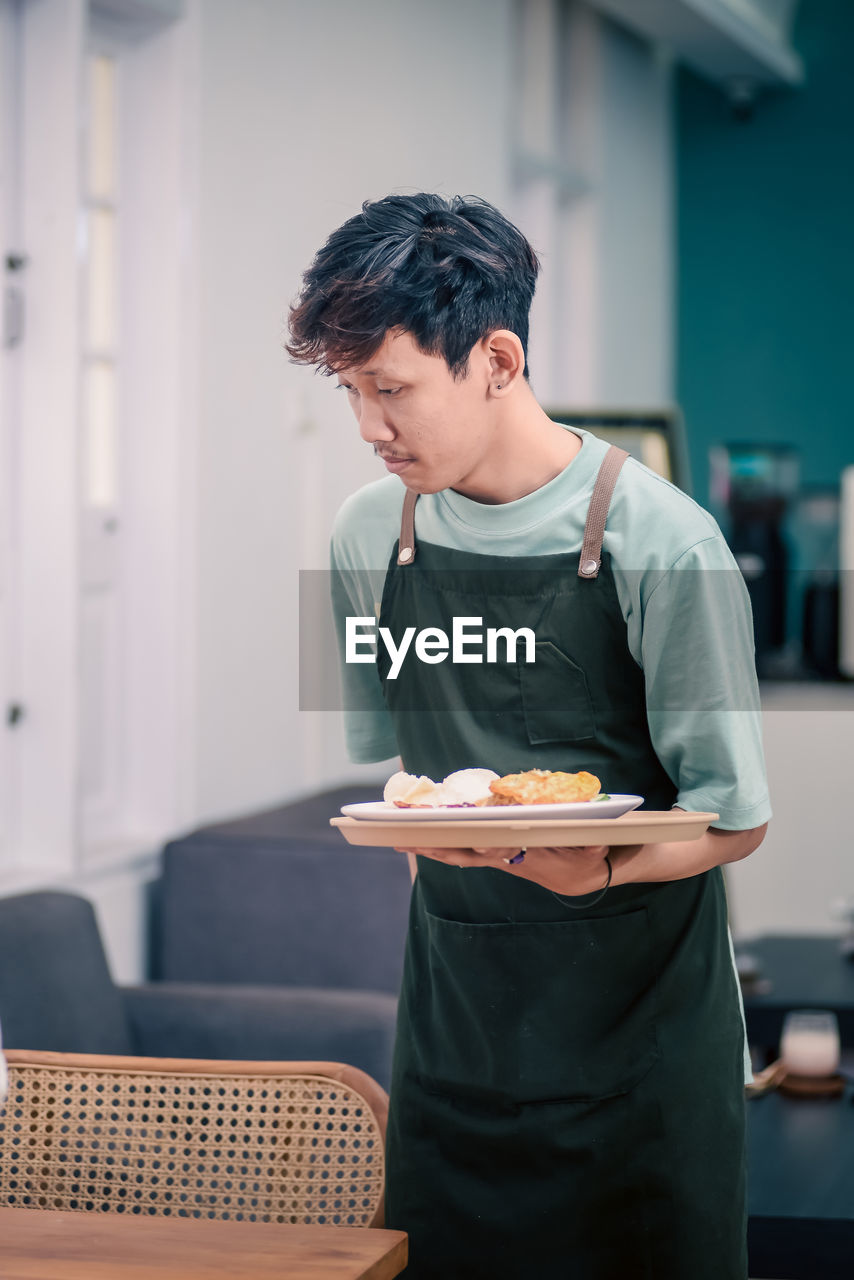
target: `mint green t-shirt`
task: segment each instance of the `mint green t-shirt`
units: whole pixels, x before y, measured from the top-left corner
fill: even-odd
[[[609,554],[632,657],[644,671],[649,729],[656,754],[678,790],[676,804],[685,809],[717,812],[721,829],[739,830],[759,826],[771,816],[765,771],[750,606],[742,576],[714,519],[685,494],[631,457],[620,471],[609,511],[602,549]],[[608,444],[585,430],[570,428],[582,439],[582,448],[567,468],[542,488],[513,502],[497,505],[480,504],[451,490],[419,497],[415,512],[415,540],[487,555],[530,556],[578,552],[581,547],[586,516],[596,477]],[[332,567],[340,573],[355,615],[378,617],[384,576],[399,530],[405,487],[390,475],[359,490],[344,503],[337,516],[332,535]],[[399,754],[392,724],[374,665],[341,663],[346,705],[364,708],[345,712],[348,751],[355,762],[378,762]]]

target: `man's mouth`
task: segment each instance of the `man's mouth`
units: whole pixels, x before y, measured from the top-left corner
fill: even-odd
[[[413,458],[401,455],[386,453],[375,449],[375,453],[385,463],[386,467],[390,472],[397,473],[401,471],[411,464],[414,460]]]

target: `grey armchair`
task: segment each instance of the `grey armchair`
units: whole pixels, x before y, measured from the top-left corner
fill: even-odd
[[[288,987],[222,983],[165,981],[121,988],[112,981],[92,905],[82,897],[66,892],[42,891],[0,899],[0,1019],[7,1048],[105,1054],[256,1060],[312,1059],[345,1061],[387,1081],[396,1003],[391,993],[325,990],[297,984]]]

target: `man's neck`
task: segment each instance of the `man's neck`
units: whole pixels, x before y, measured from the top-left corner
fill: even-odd
[[[523,387],[517,399],[503,407],[502,417],[497,429],[494,450],[471,484],[467,484],[464,496],[481,503],[495,505],[512,502],[538,490],[567,468],[580,450],[582,442],[578,435],[550,419],[538,403],[529,388]]]

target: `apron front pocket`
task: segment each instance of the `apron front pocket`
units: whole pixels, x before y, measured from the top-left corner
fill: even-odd
[[[627,1092],[646,1074],[658,1056],[655,1028],[655,967],[646,908],[615,915],[556,922],[468,924],[425,913],[428,944],[421,958],[425,965],[410,992],[418,1006],[409,1010],[413,1065],[425,1087],[461,1096],[500,1095],[521,1102],[556,1100],[594,1101]]]
[[[535,661],[531,664],[521,664],[519,668],[522,705],[528,739],[531,744],[580,741],[594,738],[596,729],[593,706],[585,673],[577,664],[550,641],[538,641],[535,646]]]

